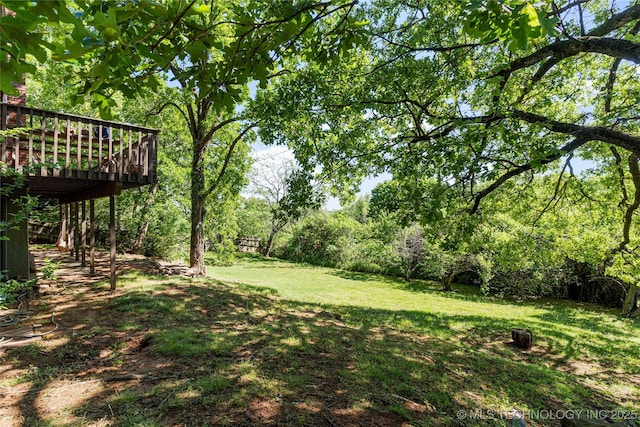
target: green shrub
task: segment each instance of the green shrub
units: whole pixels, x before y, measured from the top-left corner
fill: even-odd
[[[483,292],[494,295],[524,298],[541,297],[546,296],[560,298],[567,298],[569,286],[577,280],[574,274],[570,269],[563,267],[547,268],[523,269],[512,271],[506,271],[502,270],[495,272],[493,278],[484,284],[482,288]]]
[[[48,258],[44,258],[44,265],[40,269],[42,274],[42,278],[46,280],[53,280],[57,279],[56,272],[60,265],[60,262],[55,262]]]
[[[20,295],[26,293],[30,289],[34,287],[36,283],[35,280],[20,281],[13,279],[8,279],[0,282],[0,308],[5,308],[13,304]]]
[[[288,241],[281,247],[276,249],[276,256],[286,259],[318,265],[337,267],[342,267],[346,265],[353,259],[354,241],[354,230],[360,226],[355,220],[343,216],[323,213],[319,213],[308,217],[295,226]]]

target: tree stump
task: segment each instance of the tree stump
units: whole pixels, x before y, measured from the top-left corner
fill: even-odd
[[[519,347],[525,349],[530,349],[533,344],[533,336],[531,331],[527,329],[513,328],[511,333],[514,343]]]

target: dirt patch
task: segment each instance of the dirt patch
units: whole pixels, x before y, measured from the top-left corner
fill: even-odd
[[[406,421],[392,413],[385,414],[367,407],[356,408],[336,373],[353,365],[345,352],[343,361],[336,359],[329,345],[311,337],[309,344],[318,348],[318,352],[306,353],[288,334],[296,328],[308,334],[308,328],[339,327],[357,334],[357,329],[347,328],[335,313],[322,312],[271,311],[272,297],[264,297],[262,306],[256,308],[256,302],[221,293],[216,297],[198,299],[197,294],[209,292],[206,286],[191,289],[168,286],[162,291],[147,292],[134,289],[110,291],[108,277],[110,270],[108,253],[96,252],[95,275],[90,276],[88,267],[68,254],[55,251],[34,250],[36,262],[40,267],[47,258],[59,264],[56,280],[40,280],[37,293],[21,308],[30,315],[12,332],[17,338],[0,346],[0,425],[9,427],[47,423],[98,426],[120,425],[149,419],[160,425],[263,425],[400,426]],[[168,330],[186,328],[208,336],[215,343],[217,335],[234,340],[235,334],[246,334],[248,338],[227,349],[214,350],[205,357],[175,357],[171,355],[171,336],[157,340]],[[133,255],[117,255],[117,275],[133,273],[162,278],[156,261]],[[285,371],[295,382],[302,381],[293,391],[281,386],[278,380],[264,378],[265,372]],[[254,333],[259,327],[268,330],[291,353],[283,355],[272,349],[264,333]],[[178,310],[183,310],[182,319],[197,319],[194,326],[185,322],[162,326]],[[43,333],[28,338],[18,336],[15,331],[33,335],[34,322]],[[423,413],[423,406],[408,410]]]

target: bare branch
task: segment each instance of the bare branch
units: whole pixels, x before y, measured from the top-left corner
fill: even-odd
[[[554,189],[554,193],[542,210],[541,210],[536,218],[532,223],[532,230],[537,223],[547,211],[550,207],[553,202],[558,199],[560,192],[561,185],[563,180],[564,174],[567,168],[570,167],[570,161],[574,154],[570,152],[560,173]],[[566,181],[562,188],[566,187]]]
[[[187,114],[179,105],[174,102],[170,101],[171,102],[167,102],[158,108],[157,111],[148,113],[148,116],[157,115],[161,113],[164,109],[170,106],[176,108],[183,117],[187,123],[189,123],[189,119]]]
[[[244,120],[244,117],[240,116],[236,116],[222,121],[212,126],[204,136],[203,139],[207,140],[211,139],[214,134],[219,130],[229,124],[240,121]]]

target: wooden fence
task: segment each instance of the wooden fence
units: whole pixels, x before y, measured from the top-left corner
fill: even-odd
[[[259,248],[261,240],[260,238],[256,237],[240,236],[242,237],[237,238],[235,244],[236,242],[237,251],[242,252],[256,253],[259,252]]]

